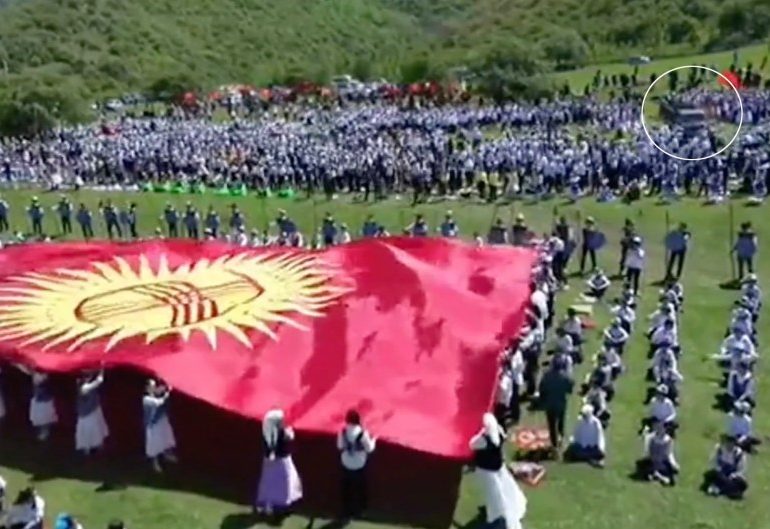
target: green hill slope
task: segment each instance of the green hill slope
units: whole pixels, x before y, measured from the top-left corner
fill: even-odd
[[[770,30],[770,4],[764,0],[500,0],[194,0],[22,0],[0,8],[0,96],[43,87],[64,87],[77,98],[143,89],[159,79],[174,77],[204,86],[230,82],[272,83],[301,78],[321,80],[338,73],[409,80],[416,77],[438,74],[452,66],[495,67],[527,73],[580,66],[594,62],[623,59],[633,54],[664,55],[730,48],[765,38]]]

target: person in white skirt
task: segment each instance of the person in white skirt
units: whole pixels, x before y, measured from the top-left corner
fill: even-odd
[[[503,452],[505,440],[505,434],[492,413],[486,413],[483,418],[483,426],[480,432],[471,439],[470,447],[474,454],[474,461],[475,473],[481,484],[485,498],[487,523],[492,524],[502,519],[505,529],[522,529],[521,520],[525,517],[527,500],[505,463]]]
[[[110,433],[101,407],[100,388],[104,380],[103,372],[86,374],[78,380],[78,392],[76,401],[77,411],[77,417],[75,441],[76,449],[87,456],[93,451],[102,448],[105,440]]]
[[[174,452],[176,445],[174,433],[169,420],[168,409],[171,388],[152,379],[148,381],[146,393],[143,399],[143,413],[145,433],[145,442],[146,456],[151,460],[154,470],[159,473],[163,471],[161,464],[162,460],[173,463],[177,460]]]
[[[51,429],[58,421],[58,416],[53,395],[50,388],[50,384],[48,375],[44,373],[36,371],[31,372],[33,388],[33,393],[30,405],[30,422],[37,431],[37,436],[40,441],[44,441],[49,438]]]

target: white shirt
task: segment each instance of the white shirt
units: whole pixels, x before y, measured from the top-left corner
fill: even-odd
[[[733,356],[739,352],[753,356],[755,355],[755,347],[749,336],[744,335],[739,338],[733,334],[731,334],[722,342],[721,351],[722,355],[727,356]]]
[[[357,425],[346,425],[344,429],[338,435],[337,446],[341,453],[341,462],[344,468],[351,470],[360,470],[365,466],[368,456],[375,450],[376,441],[370,436],[368,432]],[[350,450],[346,450],[346,441],[353,445],[360,434],[361,436],[361,446],[364,450],[358,450],[354,447]]]
[[[530,300],[533,306],[537,308],[540,314],[543,319],[547,318],[549,314],[548,308],[547,297],[543,291],[539,289],[535,289],[535,291],[531,295]]]
[[[738,414],[731,412],[728,416],[727,434],[740,439],[744,437],[751,436],[753,430],[751,417],[745,414]]]
[[[576,424],[574,430],[571,442],[581,447],[598,447],[603,453],[605,448],[605,441],[603,428],[599,419],[593,415],[589,417],[581,417]]]
[[[643,269],[645,261],[645,250],[642,248],[637,248],[635,249],[629,249],[625,261],[625,267],[633,269]]]
[[[654,331],[651,337],[651,343],[656,346],[664,344],[668,344],[673,346],[678,344],[677,334],[674,327],[670,329],[666,329],[665,327],[660,327]]]
[[[650,416],[664,422],[669,422],[676,419],[676,409],[671,400],[667,397],[660,399],[656,397],[650,402]]]

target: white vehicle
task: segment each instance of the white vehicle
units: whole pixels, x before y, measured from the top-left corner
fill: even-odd
[[[635,57],[631,57],[628,61],[630,65],[638,65],[649,64],[651,61],[650,57],[646,56],[633,56]]]

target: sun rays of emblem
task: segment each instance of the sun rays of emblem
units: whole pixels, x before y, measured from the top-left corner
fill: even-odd
[[[9,283],[0,286],[0,340],[21,340],[20,346],[39,344],[45,350],[60,346],[71,352],[91,340],[106,339],[106,352],[125,339],[143,336],[148,344],[161,337],[176,335],[187,341],[196,330],[204,334],[212,348],[216,349],[218,332],[227,333],[248,347],[252,345],[246,331],[257,330],[276,340],[277,336],[270,324],[284,324],[301,329],[305,329],[296,319],[298,315],[320,317],[323,310],[348,290],[332,284],[334,270],[314,256],[243,254],[221,256],[214,260],[203,259],[170,268],[166,256],[162,255],[154,267],[143,254],[135,270],[125,259],[117,257],[110,263],[93,263],[93,270],[59,269],[49,273],[28,273],[8,279]]]

